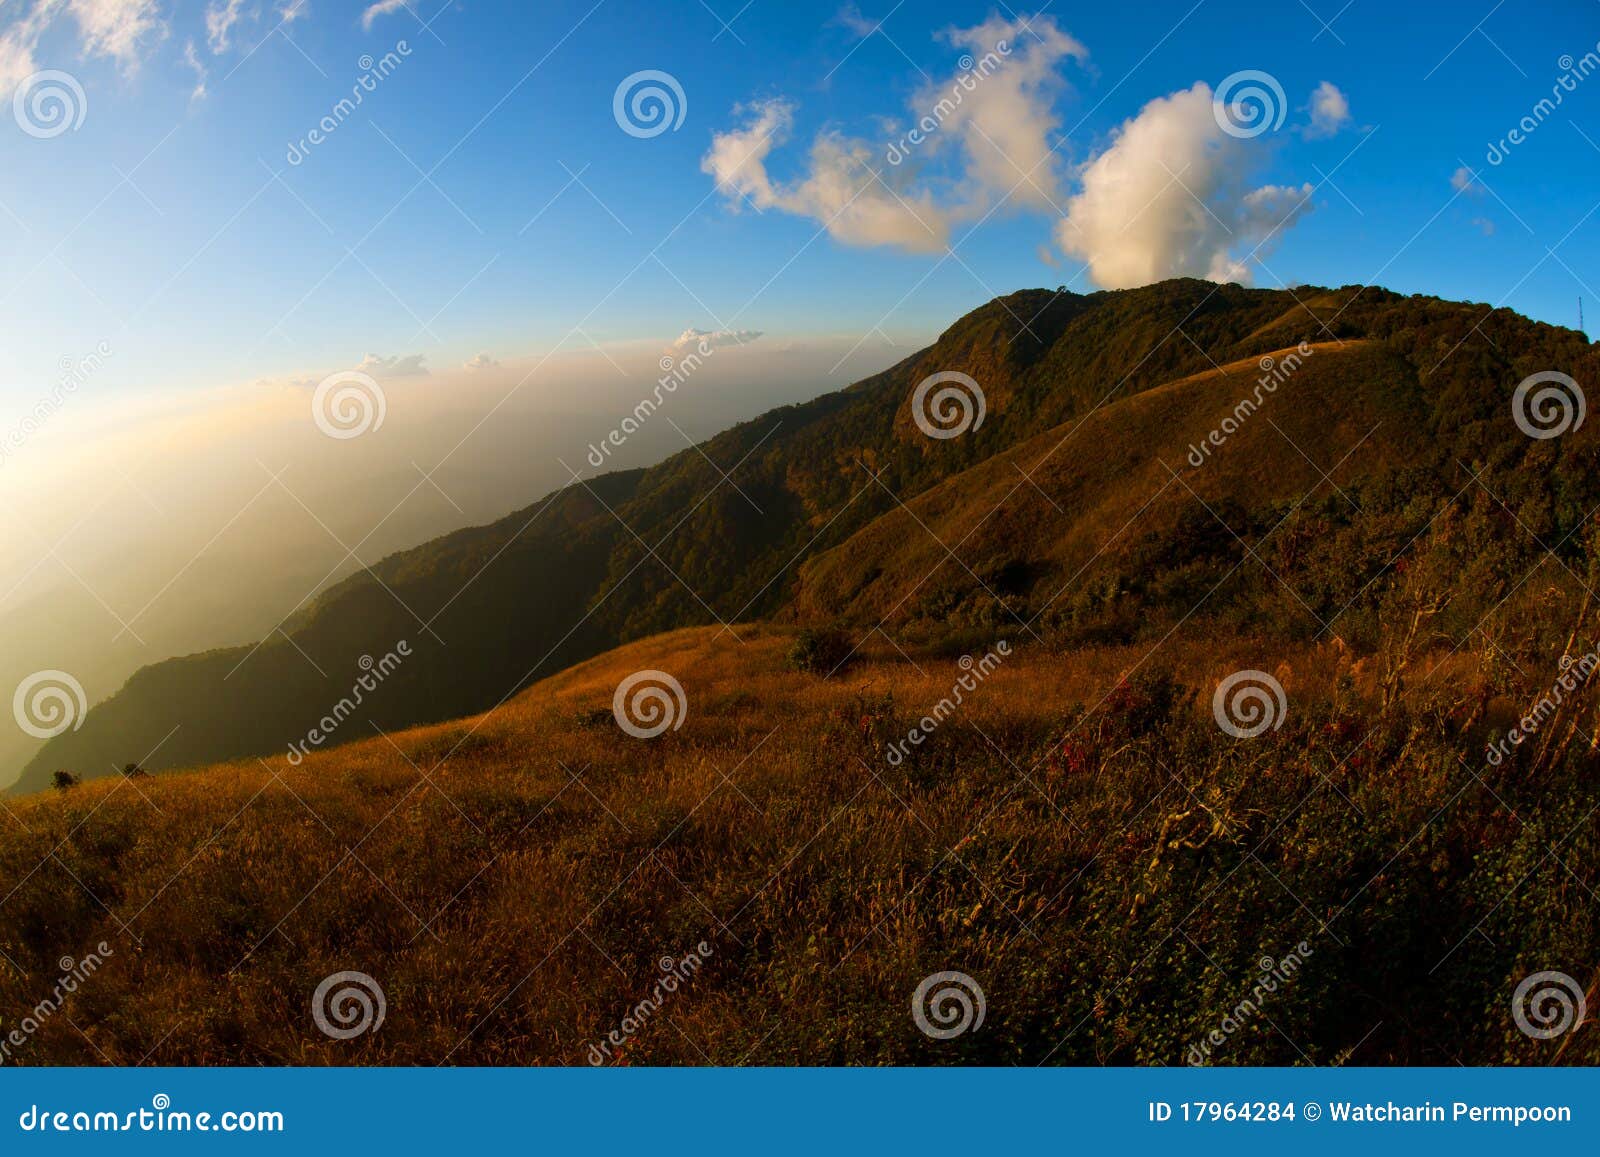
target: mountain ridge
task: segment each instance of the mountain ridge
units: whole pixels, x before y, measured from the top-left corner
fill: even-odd
[[[142,669],[72,731],[53,739],[25,769],[14,790],[39,790],[59,767],[92,777],[137,760],[153,770],[278,751],[314,723],[360,673],[360,663],[406,639],[415,653],[363,710],[356,725],[369,733],[481,712],[536,679],[623,642],[675,627],[767,617],[838,616],[844,608],[794,597],[802,570],[918,496],[1068,422],[1106,411],[1148,391],[1305,343],[1377,342],[1411,368],[1427,435],[1469,455],[1549,453],[1516,433],[1502,407],[1515,373],[1594,361],[1583,336],[1482,307],[1365,288],[1262,290],[1179,279],[1140,289],[1085,294],[1028,289],[993,300],[955,321],[932,345],[845,389],[744,422],[650,467],[584,478],[486,526],[464,528],[384,559],[330,588],[284,625],[282,636],[242,648],[183,657]],[[930,375],[954,369],[980,382],[987,410],[983,423],[952,440],[924,437],[911,415],[913,386]],[[1436,482],[1452,469],[1435,448],[1425,452]],[[1324,405],[1337,408],[1344,384],[1331,380]],[[1560,453],[1593,453],[1584,433]],[[1172,523],[1168,534],[1195,535],[1197,527]],[[1196,557],[1172,566],[1203,570]]]

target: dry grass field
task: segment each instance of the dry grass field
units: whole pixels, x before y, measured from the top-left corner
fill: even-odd
[[[831,679],[791,667],[792,631],[761,624],[660,635],[578,665],[481,717],[362,740],[290,764],[284,757],[94,783],[10,803],[0,844],[0,1014],[12,1029],[51,991],[58,967],[106,942],[103,964],[14,1051],[18,1063],[217,1064],[1177,1063],[1250,992],[1265,958],[1295,953],[1301,968],[1215,1049],[1214,1063],[1549,1062],[1558,1051],[1515,1030],[1507,1003],[1512,986],[1562,948],[1593,965],[1596,781],[1582,760],[1467,768],[1450,744],[1440,702],[1466,699],[1461,663],[1440,671],[1432,694],[1378,716],[1372,672],[1333,644],[1304,648],[1274,666],[1290,704],[1283,727],[1247,741],[1222,734],[1211,717],[1209,690],[1225,673],[1261,660],[1249,643],[1175,639],[1145,668],[1140,647],[1061,652],[1020,644],[901,760],[885,753],[954,689],[965,670],[954,659],[903,655],[879,635]],[[983,1025],[951,1041],[929,1038],[907,1013],[918,982],[945,969],[972,976],[987,999]],[[642,668],[674,673],[685,691],[681,726],[646,740],[624,733],[611,709],[618,682]],[[342,970],[370,974],[386,997],[382,1026],[347,1041],[319,1032],[311,1002],[321,980]],[[1600,1060],[1589,1031],[1567,1038],[1562,1061]],[[658,983],[693,955],[699,967],[663,997]],[[593,1051],[615,1029],[624,1044]]]

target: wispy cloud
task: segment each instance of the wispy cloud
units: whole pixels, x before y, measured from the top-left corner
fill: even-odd
[[[205,21],[209,48],[214,55],[223,53],[230,47],[232,30],[241,18],[244,0],[215,0],[205,11]]]
[[[832,22],[845,28],[860,40],[876,31],[879,22],[864,16],[855,3],[846,3],[835,15]]]
[[[69,9],[79,25],[86,53],[114,57],[125,69],[136,67],[141,48],[150,41],[164,37],[167,29],[159,10],[158,0],[70,0]]]
[[[1468,167],[1464,165],[1457,168],[1450,178],[1451,186],[1459,192],[1472,196],[1482,196],[1485,191],[1484,186],[1478,181],[1476,173]]]
[[[397,378],[402,377],[424,376],[430,373],[424,363],[426,355],[420,354],[385,356],[368,353],[354,369],[375,377]]]
[[[208,70],[199,55],[193,38],[186,41],[184,51],[184,63],[195,73],[196,83],[190,95],[192,101],[204,99],[207,95]]]
[[[748,330],[702,330],[691,327],[686,329],[669,345],[669,349],[679,351],[691,348],[703,347],[712,349],[746,345],[764,336],[762,331]]]
[[[407,8],[407,0],[378,0],[365,9],[362,14],[361,22],[364,29],[370,30],[376,20]]]
[[[0,89],[9,90],[39,69],[34,54],[40,39],[62,12],[70,13],[77,27],[83,55],[113,58],[126,73],[136,70],[145,47],[164,38],[168,31],[156,0],[31,0],[16,0],[12,11],[18,14],[0,34]]]

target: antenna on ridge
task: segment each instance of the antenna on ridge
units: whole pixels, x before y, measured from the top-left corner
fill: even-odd
[[[1583,314],[1582,298],[1580,294],[1578,297],[1578,330],[1586,335],[1586,331],[1584,327]]]

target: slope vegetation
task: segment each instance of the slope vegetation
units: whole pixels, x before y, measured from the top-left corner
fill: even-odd
[[[1180,619],[1206,589],[1228,579],[1198,614],[1303,638],[1333,629],[1353,645],[1373,645],[1373,579],[1477,471],[1540,537],[1574,551],[1573,529],[1600,494],[1592,426],[1558,442],[1532,442],[1510,422],[1506,397],[1520,376],[1557,366],[1582,377],[1596,362],[1582,336],[1481,307],[1358,289],[1270,291],[1177,280],[1136,290],[1079,295],[1032,290],[997,299],[956,322],[933,346],[848,389],[738,426],[653,468],[586,479],[488,527],[466,529],[390,558],[332,589],[258,646],[179,659],[147,668],[29,763],[17,789],[41,790],[58,769],[93,778],[135,761],[155,770],[288,749],[350,695],[365,669],[404,642],[410,655],[340,721],[340,738],[484,711],[538,679],[621,642],[689,625],[798,614],[896,626],[918,637],[1026,626],[1025,637],[1128,643]],[[1318,349],[1201,469],[1183,465],[1188,450],[1251,386],[1250,365],[1308,341]],[[916,384],[944,370],[970,374],[986,394],[985,422],[952,440],[924,437],[910,410]],[[954,560],[920,527],[906,532],[906,505],[931,517]],[[1117,538],[1111,535],[1170,478],[1163,461],[1182,475]]]
[[[1144,578],[1152,545],[1169,552],[1161,577],[1168,579],[1199,555],[1234,561],[1247,556],[1264,530],[1301,509],[1308,497],[1339,498],[1342,483],[1373,479],[1422,457],[1427,437],[1411,364],[1380,342],[1311,343],[1209,371],[1115,402],[1033,437],[918,495],[801,568],[797,603],[803,614],[870,623],[884,619],[894,628],[929,634],[953,621],[992,621],[1026,631],[1050,631],[1090,597],[1121,599]],[[1280,382],[1261,365],[1290,366]]]
[[[894,760],[888,754],[974,671],[948,659],[909,663],[881,644],[832,681],[788,669],[789,632],[744,625],[681,631],[626,646],[541,683],[493,714],[351,744],[292,765],[282,758],[77,788],[20,803],[1,837],[0,1012],[14,1026],[46,995],[58,961],[104,943],[103,966],[26,1041],[25,1063],[1183,1063],[1258,982],[1262,957],[1299,960],[1299,973],[1205,1055],[1218,1063],[1544,1062],[1558,1049],[1516,1031],[1506,996],[1526,972],[1552,961],[1593,964],[1597,917],[1580,892],[1596,882],[1598,826],[1572,823],[1600,802],[1588,763],[1515,761],[1479,775],[1456,758],[1463,737],[1425,714],[1361,717],[1341,684],[1369,694],[1373,684],[1332,644],[1281,653],[1291,712],[1283,727],[1254,741],[1229,738],[1173,672],[1236,666],[1260,655],[1254,639],[1164,649],[1160,671],[1117,682],[1142,657],[1136,648],[1094,648],[1063,657],[1026,643],[997,659],[951,714]],[[920,979],[952,969],[970,975],[986,996],[983,1027],[947,1042],[920,1033],[906,1007]],[[651,740],[626,735],[611,714],[615,686],[640,668],[678,672],[685,696],[677,727]],[[309,1007],[320,981],[345,970],[367,973],[386,995],[381,1029],[346,1041],[319,1032]],[[682,987],[641,1013],[669,966],[692,953],[702,966]],[[1562,1060],[1600,1061],[1593,1033],[1574,1037]]]

